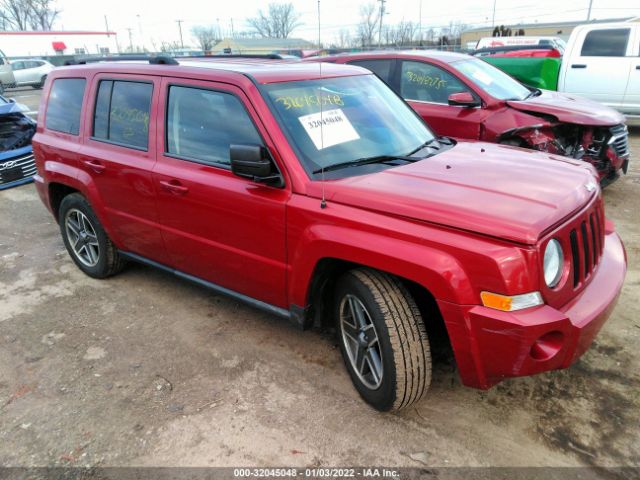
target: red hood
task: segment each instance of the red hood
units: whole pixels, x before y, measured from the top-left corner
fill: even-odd
[[[577,96],[568,95],[556,92],[542,90],[542,94],[522,101],[508,101],[507,103],[510,107],[527,112],[533,112],[550,115],[555,117],[562,122],[584,125],[595,126],[611,126],[621,124],[625,122],[625,117],[617,111],[611,108],[590,100]]]
[[[454,148],[428,159],[370,174],[325,182],[325,193],[329,208],[332,201],[361,208],[444,225],[527,244],[535,244],[543,232],[559,222],[587,203],[598,190],[589,192],[584,185],[597,183],[589,165],[562,157],[506,146],[482,143],[460,142]],[[321,198],[321,182],[312,182],[309,186],[309,195]]]

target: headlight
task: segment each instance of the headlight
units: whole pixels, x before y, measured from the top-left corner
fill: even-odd
[[[548,243],[545,250],[543,264],[545,282],[548,287],[553,288],[559,283],[562,275],[564,261],[562,248],[560,244],[556,239],[552,239]]]

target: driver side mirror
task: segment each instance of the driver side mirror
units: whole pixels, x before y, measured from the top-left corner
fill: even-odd
[[[284,186],[283,178],[276,168],[267,151],[263,146],[255,145],[244,145],[232,144],[230,147],[230,157],[231,169],[234,174],[241,177],[249,178],[258,183],[263,183],[278,187]]]
[[[470,92],[460,92],[449,95],[448,100],[448,104],[451,106],[458,106],[467,108],[478,107],[481,105],[480,101],[475,98]]]

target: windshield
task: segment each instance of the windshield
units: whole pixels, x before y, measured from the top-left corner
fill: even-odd
[[[408,106],[374,75],[353,76],[272,84],[264,87],[275,108],[280,124],[294,146],[307,172],[311,174],[323,168],[360,159],[382,156],[405,156],[419,149],[421,145],[434,139],[434,135]]]
[[[499,100],[523,100],[531,94],[531,91],[508,75],[497,68],[489,64],[482,60],[474,58],[469,58],[452,64],[455,68],[480,88]]]

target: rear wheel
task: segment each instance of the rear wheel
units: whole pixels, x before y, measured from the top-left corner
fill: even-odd
[[[32,85],[32,88],[35,89],[39,89],[43,88],[47,77],[45,74],[44,77],[43,75],[39,84]]]
[[[95,278],[104,278],[116,274],[123,268],[125,263],[112,242],[107,235],[87,200],[81,194],[70,194],[61,201],[59,212],[59,220],[61,232],[65,246],[75,264],[86,274]]]
[[[380,411],[397,410],[408,406],[419,400],[428,389],[431,379],[431,357],[429,343],[424,323],[417,305],[409,292],[397,278],[375,270],[362,268],[347,272],[338,282],[336,291],[335,312],[341,349],[347,369],[356,388],[364,400]]]

